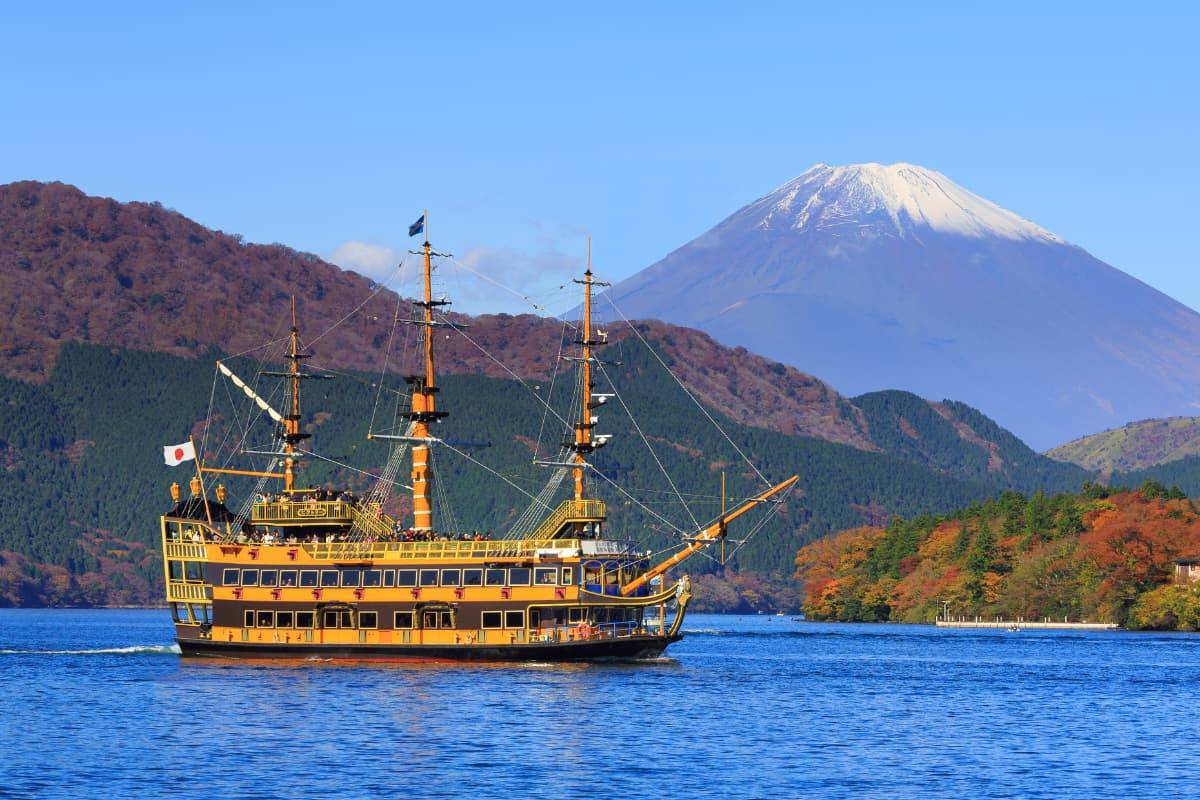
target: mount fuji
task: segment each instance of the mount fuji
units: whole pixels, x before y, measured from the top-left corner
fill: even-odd
[[[613,313],[631,318],[656,318],[705,330],[726,344],[740,345],[820,377],[847,395],[885,389],[905,389],[932,399],[953,398],[977,407],[1040,449],[1136,419],[1194,413],[1200,405],[1200,314],[1029,221],[965,189],[938,172],[909,164],[818,165],[720,222],[714,228],[609,290]]]

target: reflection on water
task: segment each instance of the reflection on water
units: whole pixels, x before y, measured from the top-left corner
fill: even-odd
[[[1126,797],[1192,794],[1197,745],[1189,699],[1200,684],[1196,636],[1117,633],[942,631],[930,627],[821,625],[784,618],[693,616],[668,657],[653,662],[584,664],[510,664],[183,659],[176,655],[166,614],[160,611],[0,611],[0,797],[132,796],[217,797],[344,796],[495,797],[724,796],[733,797]]]

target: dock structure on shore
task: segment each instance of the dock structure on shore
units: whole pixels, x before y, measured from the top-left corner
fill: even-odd
[[[1064,622],[1036,621],[985,621],[980,619],[972,620],[939,620],[935,622],[936,627],[949,628],[1025,630],[1065,630],[1108,631],[1119,630],[1120,626],[1114,623]]]

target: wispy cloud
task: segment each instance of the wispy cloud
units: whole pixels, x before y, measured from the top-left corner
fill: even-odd
[[[453,297],[457,309],[471,313],[557,313],[564,304],[570,278],[581,269],[581,256],[564,253],[553,246],[531,253],[501,247],[477,246],[469,249],[442,267],[442,274],[447,276],[446,289]]]
[[[472,247],[451,258],[438,259],[434,282],[435,294],[449,296],[455,310],[468,313],[529,313],[556,314],[573,304],[570,279],[582,270],[582,255],[565,253],[551,243],[546,243],[541,249],[531,252],[484,245]],[[402,255],[393,247],[350,239],[336,247],[328,256],[329,261],[345,269],[351,269],[376,281],[388,280],[389,288],[410,297],[421,291],[419,276],[419,257]],[[401,274],[393,272],[402,258],[406,259],[406,265]]]
[[[389,277],[399,261],[399,254],[392,247],[354,240],[349,240],[337,246],[329,255],[329,261],[343,268],[353,270],[376,281],[381,281]]]

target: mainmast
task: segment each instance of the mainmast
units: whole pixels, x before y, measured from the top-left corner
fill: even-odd
[[[591,268],[591,242],[589,237],[587,245],[587,265],[583,280],[574,279],[574,282],[584,286],[583,322],[580,339],[575,342],[580,345],[581,379],[580,383],[581,399],[581,412],[579,420],[575,424],[575,433],[570,448],[574,453],[574,497],[576,501],[584,499],[585,485],[586,455],[606,443],[608,437],[594,437],[593,431],[598,420],[593,414],[593,409],[603,403],[607,396],[598,396],[593,393],[594,385],[592,372],[593,348],[607,344],[607,336],[594,332],[592,325],[592,286],[608,286],[609,284],[594,280]]]
[[[432,294],[432,273],[431,258],[433,254],[428,234],[428,214],[426,209],[421,221],[425,236],[421,252],[424,267],[423,300],[415,302],[423,311],[422,318],[416,322],[424,327],[424,374],[406,378],[411,386],[411,410],[408,415],[413,423],[411,438],[414,443],[412,450],[412,470],[414,529],[418,531],[429,531],[433,529],[431,494],[433,478],[430,451],[431,434],[429,424],[448,415],[436,410],[436,386],[433,342],[435,322],[433,316],[433,308],[449,304],[444,300],[434,300]]]

